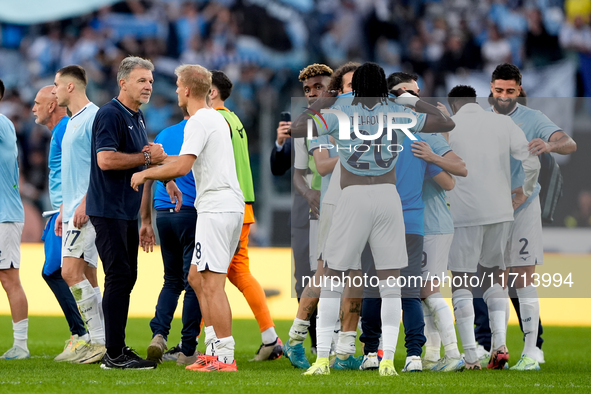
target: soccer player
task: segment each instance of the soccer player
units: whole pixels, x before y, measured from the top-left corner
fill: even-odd
[[[240,237],[244,216],[244,198],[238,182],[228,123],[222,115],[207,105],[207,96],[211,88],[211,73],[200,65],[182,65],[176,69],[179,106],[185,106],[191,116],[186,125],[183,145],[176,161],[160,167],[149,169],[133,175],[130,186],[137,190],[147,179],[166,180],[186,175],[192,168],[194,174],[197,193],[195,204],[198,216],[195,234],[195,250],[189,280],[199,299],[205,325],[206,343],[211,338],[206,354],[198,357],[197,361],[186,369],[205,372],[210,371],[237,371],[234,355],[235,343],[231,333],[231,312],[224,286],[228,269],[233,255],[238,252]]]
[[[212,69],[212,86],[209,96],[210,106],[218,111],[225,119],[229,126],[233,149],[237,176],[245,201],[245,209],[244,220],[240,237],[240,250],[232,259],[227,276],[231,283],[239,289],[247,301],[258,323],[262,339],[262,343],[252,361],[275,360],[283,355],[282,343],[275,330],[275,326],[270,314],[263,288],[251,273],[249,268],[248,239],[250,228],[255,219],[252,206],[255,198],[248,149],[248,143],[247,134],[240,120],[235,113],[225,107],[225,102],[231,94],[233,85],[229,78],[221,71]]]
[[[319,216],[317,238],[310,237],[311,245],[311,261],[316,262],[317,266],[311,271],[315,271],[314,278],[303,291],[295,318],[289,333],[290,338],[284,346],[284,352],[294,367],[305,369],[310,367],[303,348],[303,343],[306,338],[307,331],[315,317],[315,313],[320,293],[320,279],[323,273],[323,266],[322,255],[326,239],[332,220],[333,212],[340,193],[340,167],[336,166],[338,159],[334,146],[331,150],[327,147],[334,144],[334,139],[329,140],[329,136],[324,135],[310,142],[308,147],[318,173],[322,176],[320,200],[321,207],[320,212],[325,211]],[[336,91],[340,94],[351,92],[351,79],[359,64],[350,62],[335,70],[328,85],[328,91]],[[338,331],[343,322],[343,329],[339,332],[337,341],[344,340],[343,335],[353,340],[353,350],[356,333],[356,320],[351,323],[337,321]],[[335,360],[335,368],[342,366],[349,360],[350,347],[341,345],[341,360]],[[343,305],[347,305],[351,300],[343,299]],[[331,183],[333,171],[335,172],[335,180]],[[355,335],[346,334],[355,331]],[[350,362],[356,361],[351,358]]]
[[[537,346],[539,321],[539,301],[536,288],[532,284],[532,276],[535,271],[535,266],[543,263],[543,245],[540,202],[539,197],[540,187],[537,182],[532,195],[526,196],[520,187],[525,172],[520,162],[511,160],[511,186],[514,197],[514,220],[510,230],[505,258],[506,265],[515,276],[511,275],[508,280],[514,283],[519,301],[519,315],[524,336],[524,347],[521,359],[512,369],[517,370],[532,370],[539,369],[539,361],[543,361],[543,354]],[[576,151],[576,143],[556,125],[541,112],[517,103],[521,89],[521,73],[515,65],[505,63],[496,67],[491,77],[491,91],[494,99],[492,110],[497,113],[509,115],[525,134],[530,152],[537,156],[543,153],[553,152],[565,155]]]
[[[320,188],[321,178],[316,170],[313,158],[308,155],[308,147],[306,141],[302,138],[297,139],[291,138],[293,148],[294,168],[292,181],[295,191],[291,215],[292,249],[295,269],[294,274],[296,282],[296,294],[300,303],[304,287],[303,278],[312,276],[313,271],[310,256],[314,248],[314,243],[310,244],[310,239],[314,237],[317,229],[320,198]],[[316,63],[306,66],[300,73],[298,78],[302,85],[303,91],[308,105],[314,104],[327,88],[330,83],[333,70],[325,65]],[[317,312],[314,306],[310,311],[311,313],[307,330],[310,334],[311,340],[311,352],[316,354],[317,337],[316,328]],[[312,179],[308,183],[308,169],[312,175]],[[302,196],[306,204],[298,197]]]
[[[438,286],[434,286],[433,277],[442,280],[447,270],[447,263],[449,250],[453,236],[453,221],[445,200],[445,189],[432,178],[426,176],[423,183],[424,219],[424,237],[421,273],[424,283],[420,290],[425,323],[426,351],[422,365],[425,369],[444,372],[460,370],[464,367],[457,345],[457,339],[453,322],[453,316],[449,307],[442,297]],[[426,161],[437,165],[454,175],[465,177],[467,173],[465,162],[451,150],[446,139],[447,133],[418,133],[424,141],[413,142],[411,146],[414,155]],[[402,89],[419,93],[420,91],[417,82],[418,76],[398,71],[388,77],[389,90]],[[441,103],[436,107],[447,115],[447,108]],[[440,360],[440,348],[443,340],[445,355]]]
[[[152,91],[153,78],[152,74],[153,66],[149,60],[130,56],[121,61],[117,75],[120,91],[118,97],[113,99],[98,110],[93,124],[92,135],[90,182],[88,187],[86,212],[96,231],[96,246],[102,262],[105,275],[105,286],[103,305],[107,351],[101,363],[102,369],[155,369],[158,363],[143,359],[125,344],[125,332],[131,292],[137,278],[137,258],[140,235],[138,231],[138,217],[142,196],[127,185],[133,174],[146,166],[162,163],[167,157],[161,145],[148,143],[144,119],[140,106],[149,102]],[[142,234],[142,246],[149,247],[154,244],[154,238],[148,234]]]
[[[87,345],[76,349],[77,356],[72,361],[79,363],[92,363],[100,361],[106,351],[104,325],[101,315],[101,300],[96,273],[98,261],[98,254],[95,244],[95,231],[86,214],[86,197],[90,176],[90,165],[92,126],[98,107],[89,100],[86,95],[87,78],[85,70],[76,64],[59,69],[56,74],[52,93],[56,96],[58,105],[69,109],[72,115],[67,124],[62,144],[62,190],[63,202],[56,220],[55,233],[60,237],[64,232],[62,252],[62,276],[70,288],[89,333],[90,341]]]
[[[485,111],[476,102],[476,93],[472,87],[459,85],[450,91],[448,97],[456,127],[450,135],[450,147],[463,158],[470,173],[469,177],[456,179],[456,188],[449,193],[454,229],[454,235],[451,246],[448,267],[459,281],[453,281],[452,298],[458,331],[462,340],[467,369],[482,369],[477,356],[474,334],[474,316],[472,288],[476,284],[467,280],[480,264],[487,275],[479,285],[484,291],[484,299],[488,308],[493,336],[492,352],[488,368],[502,370],[509,357],[506,342],[506,311],[508,299],[501,285],[499,274],[505,267],[503,255],[511,225],[515,200],[511,201],[510,166],[510,157],[522,161],[525,175],[521,183],[524,195],[529,196],[533,193],[540,166],[538,159],[529,153],[526,139],[520,129],[507,117]]]
[[[306,375],[329,374],[328,358],[331,324],[336,318],[344,284],[339,280],[339,273],[361,269],[359,256],[368,240],[374,259],[382,302],[381,312],[384,347],[384,357],[380,363],[379,369],[382,376],[396,376],[393,360],[399,328],[401,308],[400,288],[397,284],[399,269],[407,266],[407,261],[401,203],[395,185],[396,179],[394,165],[398,154],[392,150],[375,148],[382,145],[386,132],[378,133],[375,142],[362,141],[352,131],[350,139],[339,139],[339,125],[336,116],[329,116],[330,123],[327,130],[322,129],[321,134],[331,133],[339,148],[339,159],[342,166],[341,178],[342,194],[338,202],[325,247],[325,279],[331,279],[323,281],[319,304],[318,359],[305,373]],[[341,110],[352,117],[356,111],[364,120],[375,119],[391,111],[386,80],[383,69],[374,63],[366,63],[357,69],[353,76],[352,86],[355,98],[349,105],[333,105],[332,109]],[[416,123],[408,130],[415,132],[425,128],[429,130],[445,125],[445,132],[453,128],[453,122],[435,110],[436,116],[416,114]],[[398,104],[417,104],[418,98],[408,93],[402,93]],[[393,143],[401,143],[405,137],[401,130],[396,130],[392,135]],[[291,131],[295,137],[305,133],[305,129],[299,121]],[[361,144],[367,146],[359,150],[352,147]],[[421,101],[420,108],[426,106]]]
[[[47,126],[52,134],[49,152],[49,196],[53,210],[44,230],[42,240],[44,241],[45,261],[42,272],[42,276],[54,294],[61,308],[68,323],[71,335],[65,346],[64,351],[55,357],[54,361],[69,361],[77,356],[75,349],[85,345],[90,339],[74,298],[67,284],[64,280],[61,273],[62,249],[62,238],[57,236],[54,231],[56,221],[62,201],[61,163],[62,151],[62,142],[68,120],[66,108],[58,106],[57,97],[52,94],[53,86],[47,86],[39,90],[34,100],[34,105],[32,109],[36,123]]]
[[[0,113],[0,174],[0,199],[1,203],[0,214],[0,282],[8,297],[12,318],[14,342],[13,346],[2,355],[0,359],[6,360],[30,358],[30,354],[27,345],[28,323],[28,305],[26,296],[20,282],[19,272],[20,264],[20,244],[24,223],[24,210],[19,192],[19,184],[18,153],[16,133],[13,123],[5,116]],[[5,90],[4,83],[0,79],[0,101],[3,97]]]
[[[156,188],[153,198],[155,208],[157,212],[156,224],[158,229],[164,268],[164,283],[157,302],[155,316],[150,322],[153,338],[147,349],[147,359],[158,362],[173,360],[179,365],[191,365],[197,360],[196,349],[202,315],[195,292],[188,282],[188,274],[190,269],[195,243],[195,226],[197,215],[194,207],[195,193],[195,182],[192,172],[169,182],[156,182]],[[177,124],[161,131],[156,137],[154,142],[161,145],[165,151],[172,155],[176,155],[180,152],[184,137],[184,129],[189,117],[185,107],[181,107],[185,119]],[[185,291],[182,312],[181,343],[165,353],[167,341],[178,300],[183,290]],[[153,234],[151,204],[142,204],[140,209],[142,234]],[[181,206],[169,197],[175,192],[169,189],[175,185],[182,193]],[[143,191],[148,195],[142,202],[150,201],[152,188],[154,181],[147,181]]]

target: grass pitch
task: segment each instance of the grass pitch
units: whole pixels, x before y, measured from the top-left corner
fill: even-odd
[[[260,346],[260,335],[255,320],[234,320],[233,330],[236,341],[236,355],[239,371],[235,373],[203,373],[188,371],[172,362],[165,362],[155,370],[139,371],[103,370],[97,365],[76,365],[54,362],[53,357],[62,351],[64,341],[69,335],[64,318],[31,316],[29,320],[29,347],[32,356],[30,360],[0,361],[0,393],[156,393],[183,392],[241,393],[324,392],[328,393],[389,392],[396,390],[407,392],[450,393],[477,392],[488,393],[519,392],[523,393],[557,391],[591,392],[591,368],[588,363],[591,352],[591,328],[544,327],[544,347],[546,362],[540,371],[523,372],[503,371],[466,371],[458,373],[411,373],[389,378],[378,377],[378,371],[332,371],[330,376],[301,377],[301,370],[294,369],[286,358],[270,362],[248,362]],[[148,319],[129,319],[127,330],[127,343],[144,357],[151,338]],[[518,326],[509,326],[508,346],[511,354],[510,365],[516,364],[522,348],[521,334]],[[10,316],[0,316],[0,351],[4,353],[12,344],[12,329]],[[402,369],[405,357],[402,335],[399,340],[395,363],[398,371]],[[175,319],[168,343],[173,347],[180,338],[180,319]],[[286,341],[291,321],[277,321],[277,332]]]

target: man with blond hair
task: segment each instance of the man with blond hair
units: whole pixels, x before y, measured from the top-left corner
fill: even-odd
[[[148,143],[144,119],[140,106],[149,102],[152,91],[153,78],[152,74],[153,66],[149,60],[131,56],[122,60],[117,75],[120,94],[98,110],[92,129],[92,141],[90,183],[88,188],[86,213],[96,230],[96,245],[105,271],[105,288],[103,302],[107,351],[102,361],[101,369],[156,369],[156,362],[144,360],[125,344],[125,333],[131,293],[137,278],[137,261],[140,238],[138,231],[138,216],[143,193],[137,193],[127,186],[132,175],[150,165],[162,163],[166,157],[161,145]],[[149,248],[154,244],[154,233],[146,229],[141,234],[142,246]],[[143,196],[148,204],[151,196]]]
[[[185,175],[192,169],[194,174],[196,189],[195,207],[198,215],[195,234],[195,251],[189,276],[189,281],[199,299],[204,321],[207,347],[205,355],[199,357],[195,363],[186,368],[190,370],[206,372],[211,371],[237,371],[234,355],[235,343],[231,333],[231,310],[224,288],[227,272],[233,256],[238,252],[244,214],[244,198],[237,177],[229,126],[222,115],[207,105],[207,96],[210,90],[212,81],[211,73],[200,65],[183,65],[176,69],[178,102],[180,107],[186,107],[191,116],[186,125],[183,145],[176,161],[157,168],[152,168],[133,175],[130,185],[136,190],[148,180],[169,180]]]

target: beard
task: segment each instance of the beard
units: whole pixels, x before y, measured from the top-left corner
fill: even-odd
[[[511,100],[505,101],[500,101],[500,98],[493,98],[493,106],[496,112],[500,114],[506,115],[513,111],[517,103],[517,99],[513,97],[509,99]]]

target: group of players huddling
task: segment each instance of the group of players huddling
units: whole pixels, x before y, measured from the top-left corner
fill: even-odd
[[[257,315],[263,342],[254,360],[276,359],[284,352],[294,366],[306,369],[305,375],[328,374],[331,356],[334,369],[378,369],[381,376],[397,375],[393,363],[402,313],[408,355],[403,371],[481,369],[481,362],[490,356],[488,368],[502,369],[510,358],[505,342],[508,313],[507,282],[499,279],[510,270],[522,274],[515,283],[525,339],[524,351],[513,369],[537,370],[544,357],[538,346],[539,303],[530,276],[543,259],[538,177],[540,164],[536,156],[547,151],[568,154],[576,150],[575,142],[543,114],[515,102],[521,91],[521,74],[515,66],[503,63],[494,71],[490,88],[495,101],[490,111],[478,106],[473,88],[459,85],[448,93],[452,117],[441,102],[436,107],[420,99],[416,76],[397,72],[388,78],[376,63],[346,64],[335,72],[325,65],[311,64],[299,73],[311,112],[325,111],[326,126],[314,129],[318,137],[309,140],[306,113],[277,130],[284,138],[291,133],[295,148],[294,186],[308,200],[311,212],[310,261],[316,272],[304,291],[287,343],[282,348],[265,305]],[[147,60],[131,56],[122,61],[118,75],[120,95],[100,109],[86,98],[86,74],[80,66],[68,66],[57,72],[54,86],[40,89],[33,110],[39,123],[51,127],[60,154],[50,157],[50,194],[54,211],[45,231],[46,259],[44,275],[68,319],[72,336],[58,360],[86,363],[101,362],[101,368],[152,369],[163,359],[172,313],[182,289],[188,290],[183,311],[183,341],[176,350],[177,363],[195,371],[236,371],[230,309],[224,289],[226,274],[246,296],[256,300],[262,289],[241,284],[242,276],[231,273],[235,256],[246,252],[254,198],[244,168],[248,153],[240,124],[222,111],[232,83],[221,73],[197,65],[183,65],[176,70],[178,103],[188,113],[176,149],[148,142],[140,106],[150,100],[153,65]],[[176,289],[163,307],[163,288],[151,327],[154,335],[145,361],[124,344],[130,294],[137,276],[137,245],[150,251],[155,242],[151,221],[151,192],[142,193],[142,184],[156,180],[168,211],[182,222],[161,216],[169,226],[160,236],[173,234],[184,252],[177,256]],[[28,326],[26,299],[18,277],[23,211],[18,190],[15,132],[5,117],[0,117],[3,179],[0,192],[10,203],[0,211],[0,250],[10,257],[0,260],[0,278],[9,298],[14,326],[15,345],[1,357],[7,359],[29,358],[26,342]],[[453,288],[453,305],[464,354],[458,350],[452,315],[438,288],[447,269],[457,278],[483,271],[492,281],[481,283],[493,337],[489,354],[475,341],[472,287],[468,282]],[[310,367],[302,346],[316,304],[318,308],[317,361]],[[332,279],[363,274],[377,278],[376,285],[364,288]],[[104,303],[95,277],[99,254],[105,269]],[[195,351],[201,317],[205,327],[206,354]],[[354,357],[358,322],[360,317],[365,356]],[[422,277],[424,285],[400,285],[398,278]],[[177,235],[170,227],[193,230],[193,238]],[[191,170],[194,178],[188,189],[180,184]],[[317,173],[311,185],[305,181],[309,166]],[[347,128],[343,133],[343,119],[333,114],[337,111],[346,114]],[[180,215],[188,197],[191,216]],[[379,149],[389,143],[397,149]],[[65,119],[65,106],[73,115]],[[138,214],[143,221],[138,233]]]
[[[311,65],[300,73],[309,107],[289,126],[295,149],[294,187],[310,204],[310,264],[316,275],[306,283],[284,352],[294,366],[306,370],[303,375],[330,374],[330,369],[378,369],[381,376],[397,375],[393,362],[401,317],[404,323],[407,355],[403,371],[453,371],[482,368],[499,369],[508,368],[509,353],[505,343],[509,313],[507,275],[513,273],[525,346],[513,370],[539,370],[544,358],[538,345],[539,301],[532,279],[536,265],[543,262],[542,232],[538,177],[540,169],[539,154],[551,152],[570,154],[577,149],[574,141],[539,111],[518,103],[516,98],[523,96],[520,70],[512,64],[500,64],[491,75],[491,108],[481,108],[472,87],[459,84],[448,93],[448,102],[454,115],[450,116],[442,102],[434,106],[420,99],[416,75],[395,73],[386,78],[383,69],[375,63],[347,64],[334,71],[322,64]],[[478,291],[486,306],[476,311],[489,321],[491,336],[487,348],[476,342],[474,326],[477,300],[471,292]],[[310,366],[302,347],[315,306],[317,310],[317,361]],[[452,312],[439,291],[440,283],[451,283],[455,320],[465,354],[459,353]],[[359,318],[364,355],[355,358],[355,342]],[[308,186],[303,180],[307,171],[323,176],[319,186],[312,175]],[[324,123],[310,120],[311,115],[322,115]],[[450,269],[454,281],[442,282]],[[314,168],[308,164],[307,154],[314,156]]]

